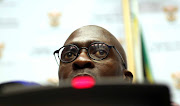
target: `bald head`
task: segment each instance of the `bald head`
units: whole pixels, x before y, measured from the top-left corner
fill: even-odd
[[[80,28],[76,30],[69,36],[64,45],[65,47],[60,57],[65,59],[69,61],[67,62],[61,60],[59,70],[59,79],[73,78],[80,75],[81,76],[91,76],[95,78],[98,78],[110,76],[118,76],[124,79],[126,79],[130,76],[130,81],[132,81],[132,76],[131,72],[127,71],[126,67],[127,65],[126,56],[124,50],[119,42],[110,32],[103,28],[98,26],[93,25],[89,25]]]

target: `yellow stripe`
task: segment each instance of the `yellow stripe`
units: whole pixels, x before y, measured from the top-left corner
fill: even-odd
[[[150,71],[149,66],[148,68],[147,62],[145,66],[145,70],[147,77],[148,81],[151,83],[153,83],[153,79],[151,74]]]
[[[128,66],[128,70],[132,72],[134,77],[133,81],[135,82],[136,80],[135,65],[134,55],[133,44],[132,32],[131,25],[131,17],[130,13],[129,0],[122,0],[123,13],[125,28],[126,41],[127,57]]]

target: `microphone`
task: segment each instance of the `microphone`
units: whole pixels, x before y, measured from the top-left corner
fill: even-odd
[[[89,76],[78,76],[74,78],[71,80],[71,86],[76,89],[85,89],[92,88],[95,84],[95,79],[93,77]]]

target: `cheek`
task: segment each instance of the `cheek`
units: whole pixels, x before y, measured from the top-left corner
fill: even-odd
[[[102,63],[100,65],[100,62],[97,66],[100,71],[100,74],[99,72],[100,76],[115,76],[120,74],[121,70],[121,69],[119,64],[120,63],[115,60],[110,59],[106,61],[105,61]]]
[[[68,76],[71,72],[72,69],[70,68],[72,68],[71,65],[72,64],[62,64],[59,68],[59,73],[58,71],[59,79],[63,78],[63,79],[68,77]]]

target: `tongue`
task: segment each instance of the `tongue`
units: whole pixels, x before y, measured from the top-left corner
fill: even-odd
[[[74,78],[73,78],[71,82],[72,87],[76,89],[84,89],[91,88],[95,85],[95,81],[93,77],[89,76],[78,76]]]

